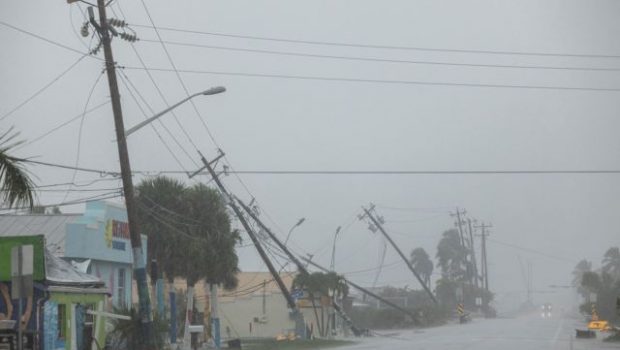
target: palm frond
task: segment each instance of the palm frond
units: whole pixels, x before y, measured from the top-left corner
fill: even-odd
[[[27,171],[22,165],[23,160],[9,155],[10,150],[22,142],[12,142],[18,135],[18,133],[12,133],[13,128],[11,128],[0,136],[0,196],[5,204],[10,208],[15,207],[26,206],[30,208],[34,207],[34,197],[33,190],[34,184]]]

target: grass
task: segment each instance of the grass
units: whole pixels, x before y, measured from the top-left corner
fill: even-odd
[[[328,340],[322,339],[306,340],[284,341],[277,341],[273,339],[263,339],[259,340],[252,340],[242,341],[242,349],[261,350],[271,350],[269,349],[281,350],[316,349],[324,349],[353,344],[353,341],[343,340]]]

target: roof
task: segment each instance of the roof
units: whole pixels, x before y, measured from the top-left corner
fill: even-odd
[[[66,232],[66,225],[75,221],[82,215],[80,214],[29,214],[27,215],[0,215],[0,236],[21,236],[44,235],[48,249],[52,250],[54,254],[64,256],[64,243]]]
[[[45,255],[46,279],[46,284],[53,286],[66,286],[89,287],[103,287],[105,283],[95,276],[81,272],[75,268],[69,263],[55,256],[48,250],[46,250]]]

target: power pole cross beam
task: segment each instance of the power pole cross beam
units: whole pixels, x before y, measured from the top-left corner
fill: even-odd
[[[438,302],[434,295],[428,286],[424,282],[417,272],[416,272],[411,263],[397,245],[391,238],[384,229],[382,225],[373,215],[370,210],[369,210],[362,206],[364,213],[359,219],[363,219],[365,216],[369,218],[374,225],[384,236],[404,261],[410,270],[430,297],[435,304],[438,304]],[[371,206],[371,210],[375,207]]]

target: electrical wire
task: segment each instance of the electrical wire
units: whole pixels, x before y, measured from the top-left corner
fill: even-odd
[[[351,171],[327,171],[323,170],[319,171],[275,170],[251,170],[227,171],[230,173],[262,175],[543,175],[566,174],[584,175],[603,174],[620,174],[620,170],[616,169],[576,169],[574,170],[562,169],[556,170],[443,170],[439,171],[435,170],[419,170],[415,171],[405,170],[363,171],[349,170]],[[117,176],[119,172],[100,169],[76,167],[48,162],[38,161],[30,159],[17,159],[21,161],[47,166],[81,171],[95,173],[105,175],[112,175]],[[186,172],[179,170],[165,170],[133,170],[132,174],[150,175],[155,174],[183,174]]]
[[[174,117],[179,127],[185,135],[194,148],[197,150],[199,149],[192,139],[187,131],[174,114]],[[176,67],[168,51],[162,42],[162,47],[174,71],[176,72]],[[156,86],[155,82],[147,68],[148,74],[154,84],[159,92],[166,105],[169,107],[168,103],[160,89]],[[176,74],[185,92],[187,98],[190,94],[187,88],[183,82],[178,72]],[[144,1],[142,1],[142,4],[148,17],[150,22],[155,26],[152,18]],[[201,119],[199,114],[193,101],[190,99],[189,101],[195,110],[199,117]],[[135,45],[131,44],[138,57],[137,49],[135,49]],[[142,65],[145,66],[145,65],[142,59],[139,59]],[[155,32],[159,35],[157,31]]]
[[[52,207],[56,206],[58,207],[72,205],[81,204],[92,201],[98,200],[102,200],[121,197],[123,195],[117,191],[113,192],[100,194],[94,196],[77,199],[69,201],[53,203],[44,205],[47,207]],[[28,207],[1,207],[0,211],[28,211],[32,208]]]
[[[74,182],[78,172],[77,168],[79,164],[80,156],[81,152],[82,132],[87,109],[91,98],[99,82],[105,71],[106,70],[102,70],[97,77],[90,90],[86,101],[84,107],[80,122],[78,134],[78,138],[76,150],[76,155],[73,174],[70,182]],[[66,201],[69,192],[67,191],[62,201]]]
[[[63,44],[50,39],[44,37],[29,31],[25,30],[0,20],[0,25],[10,28],[14,30],[30,36],[46,42],[51,44],[84,56],[102,61],[106,61],[105,60],[96,56],[90,55],[79,50],[75,49]]]
[[[121,71],[120,79],[139,109],[144,117],[145,121],[149,117],[142,107],[134,94],[130,88],[130,84],[143,102],[151,112],[151,114],[154,114],[154,111],[141,94],[131,82],[125,74]],[[182,170],[187,171],[180,160],[172,150],[168,144],[154,125],[150,123],[152,129],[170,154],[180,167]],[[184,153],[191,159],[191,158],[187,152],[161,120],[157,120],[164,129],[173,139]]]
[[[370,57],[332,55],[297,52],[244,48],[224,46],[199,44],[175,41],[163,41],[163,43],[176,46],[190,47],[237,52],[254,53],[283,56],[326,59],[352,61],[405,64],[427,65],[460,67],[481,68],[520,69],[553,70],[578,71],[611,72],[619,72],[620,68],[614,67],[597,67],[563,66],[532,65],[498,64],[466,63],[423,60],[417,60],[397,59]],[[159,43],[159,41],[147,39],[141,39],[141,42],[152,43]]]
[[[620,58],[620,55],[608,54],[582,53],[564,53],[513,51],[507,50],[489,50],[467,49],[436,48],[412,46],[385,45],[371,44],[361,44],[329,41],[307,40],[262,36],[246,35],[185,29],[181,28],[166,27],[158,26],[157,30],[196,34],[212,36],[265,41],[328,46],[345,47],[364,48],[394,50],[422,51],[435,52],[457,53],[478,54],[501,55],[532,56],[555,57],[603,58]],[[137,27],[153,29],[152,26],[132,23],[132,26]]]
[[[39,89],[15,107],[1,116],[0,121],[2,121],[20,109],[38,96],[45,91],[69,72],[76,66],[86,57],[89,55],[84,54],[80,57],[68,67],[59,74],[52,79],[52,80],[45,84]],[[0,24],[2,24],[1,20]]]
[[[46,132],[38,136],[33,139],[28,141],[21,144],[15,148],[21,148],[36,142],[46,137],[51,134],[67,125],[68,125],[82,117],[86,114],[88,114],[110,103],[110,99],[93,107],[87,110],[85,113],[83,112],[72,118],[66,121]]]
[[[574,91],[607,92],[620,92],[620,88],[565,86],[539,85],[520,85],[508,84],[474,83],[444,82],[430,81],[404,80],[371,79],[367,78],[354,78],[319,76],[259,73],[254,73],[223,71],[213,71],[190,69],[180,69],[174,70],[165,68],[153,67],[149,67],[149,71],[170,72],[174,72],[190,74],[197,74],[218,75],[242,77],[263,78],[294,80],[321,81],[336,82],[361,83],[407,85],[432,86],[464,87],[473,88],[487,88],[508,89]],[[125,66],[120,68],[132,70],[142,70],[145,68],[130,66]]]
[[[500,245],[527,252],[539,255],[551,259],[560,261],[574,263],[579,262],[570,258],[549,254],[548,253],[529,248],[517,245],[510,243],[503,242],[492,238],[487,237],[487,241]]]

